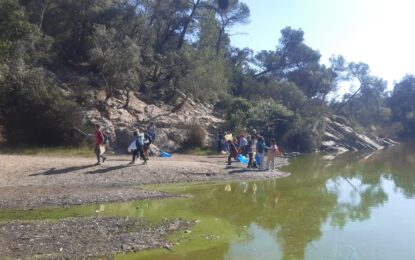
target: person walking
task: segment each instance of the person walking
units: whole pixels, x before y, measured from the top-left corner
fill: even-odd
[[[95,152],[97,160],[96,166],[97,165],[101,165],[101,159],[103,164],[107,158],[103,155],[105,152],[105,136],[102,130],[100,125],[96,125],[95,140]]]
[[[132,160],[130,163],[130,164],[134,164],[139,155],[144,162],[142,163],[145,164],[147,163],[147,159],[144,154],[143,148],[144,142],[144,134],[140,133],[138,132],[140,131],[134,131],[133,136],[135,137],[136,143],[136,148],[133,152],[133,155]]]
[[[275,139],[271,139],[271,143],[270,147],[266,147],[268,148],[267,157],[267,166],[268,170],[272,171],[274,170],[276,165],[275,164],[275,158],[278,154],[278,147],[276,143]],[[270,168],[270,164],[272,165]]]

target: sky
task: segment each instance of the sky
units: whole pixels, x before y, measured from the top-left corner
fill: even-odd
[[[415,74],[415,1],[410,0],[279,0],[240,0],[249,6],[251,13],[249,24],[236,26],[230,31],[232,45],[242,48],[248,47],[256,51],[265,50],[275,50],[282,29],[288,26],[295,29],[303,28],[305,43],[312,48],[320,51],[322,63],[328,64],[328,58],[333,55],[343,55],[347,61],[363,62],[368,64],[371,69],[371,74],[387,80],[390,88],[394,81],[400,81],[405,74]]]

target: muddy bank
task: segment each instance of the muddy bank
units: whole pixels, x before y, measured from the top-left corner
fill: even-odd
[[[178,155],[168,159],[158,158],[151,158],[147,165],[136,164],[129,165],[129,156],[112,156],[105,164],[98,166],[93,164],[93,158],[68,158],[6,155],[0,155],[0,160],[3,164],[0,173],[0,209],[26,209],[90,204],[149,199],[159,199],[173,196],[165,193],[143,189],[139,186],[146,184],[154,184],[188,182],[236,181],[243,180],[253,180],[274,179],[289,175],[276,170],[272,172],[268,171],[246,170],[244,165],[235,162],[232,166],[225,166],[226,156],[194,156]],[[287,164],[288,160],[284,158],[278,158],[278,166]]]
[[[28,258],[26,257],[45,259],[84,259],[94,256],[105,256],[123,252],[134,252],[146,249],[158,248],[165,247],[167,251],[171,246],[166,240],[166,236],[174,232],[191,228],[195,222],[178,219],[166,221],[156,226],[150,226],[142,219],[107,217],[92,217],[88,218],[74,218],[62,220],[54,222],[15,222],[0,224],[0,259],[14,258]]]

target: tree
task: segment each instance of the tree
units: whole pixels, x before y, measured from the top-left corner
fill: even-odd
[[[215,11],[218,17],[219,23],[219,27],[217,39],[216,44],[216,54],[218,55],[222,47],[222,44],[225,38],[226,34],[226,30],[238,23],[247,23],[250,15],[250,11],[248,6],[244,3],[237,0],[227,0],[228,4],[223,1],[210,0],[212,1],[205,6]]]
[[[290,73],[303,69],[303,68],[313,64],[318,64],[321,55],[316,51],[307,46],[304,42],[304,32],[300,29],[296,30],[286,26],[281,32],[281,37],[279,40],[279,44],[276,49],[276,51],[260,52],[257,56],[257,63],[264,69],[254,76],[258,77],[271,72],[276,78],[285,78]]]
[[[415,75],[406,75],[402,80],[395,85],[390,99],[390,106],[392,110],[393,116],[394,121],[399,122],[403,125],[403,136],[415,136]]]
[[[113,96],[114,89],[121,89],[125,91],[127,98],[125,106],[128,109],[130,90],[136,88],[140,82],[141,59],[140,54],[140,49],[134,41],[127,36],[119,35],[117,33],[114,29],[106,29],[105,26],[99,25],[95,25],[95,33],[92,41],[94,46],[90,54],[92,59],[98,67],[104,80],[106,87],[107,99]]]

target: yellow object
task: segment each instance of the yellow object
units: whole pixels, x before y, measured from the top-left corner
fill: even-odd
[[[225,134],[225,138],[224,136],[225,140],[230,141],[228,140],[233,141],[233,135],[231,134],[227,134],[226,136]]]
[[[231,187],[228,183],[225,187],[225,191],[228,192],[232,191],[231,190]]]

